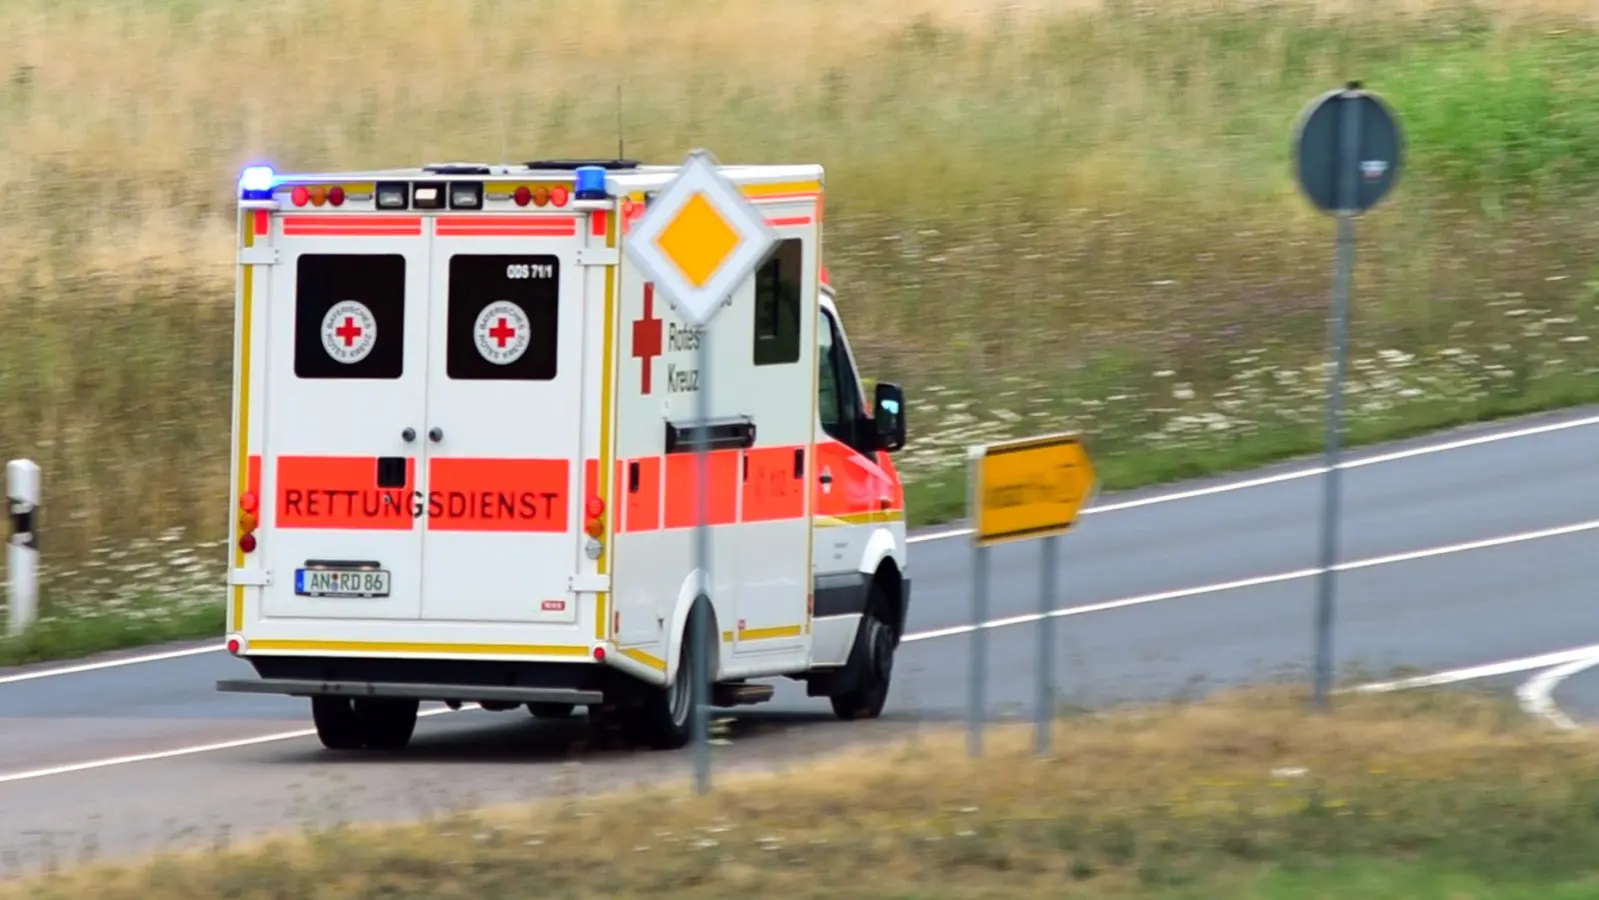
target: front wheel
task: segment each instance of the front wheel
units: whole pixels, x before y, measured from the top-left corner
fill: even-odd
[[[877,585],[872,586],[867,612],[858,631],[855,650],[858,668],[854,684],[848,691],[829,697],[835,716],[844,720],[879,718],[885,705],[890,686],[897,639],[895,629],[881,618],[883,595]]]

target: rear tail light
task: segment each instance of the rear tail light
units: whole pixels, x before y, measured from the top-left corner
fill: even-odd
[[[240,509],[237,520],[238,524],[238,536],[237,541],[239,549],[245,553],[252,553],[256,548],[258,542],[254,533],[258,527],[259,523],[257,512],[259,502],[258,497],[254,492],[246,491],[239,498]]]
[[[605,523],[604,519],[605,507],[603,500],[596,495],[591,495],[586,502],[586,515],[585,531],[592,539],[599,540],[605,531]]]

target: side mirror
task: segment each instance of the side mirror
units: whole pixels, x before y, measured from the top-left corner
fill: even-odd
[[[903,391],[898,384],[880,382],[875,385],[874,409],[873,418],[878,447],[891,453],[903,448],[907,439]]]

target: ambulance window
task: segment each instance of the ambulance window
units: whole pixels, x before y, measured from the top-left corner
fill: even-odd
[[[791,237],[780,242],[779,247],[755,275],[754,365],[787,364],[797,362],[800,357],[802,253],[803,241]]]
[[[841,442],[852,445],[862,415],[855,375],[846,348],[838,336],[836,325],[831,315],[822,310],[819,319],[819,354],[818,405],[821,422],[825,432]]]
[[[500,380],[547,381],[556,378],[559,329],[559,259],[549,254],[455,255],[450,258],[446,360],[448,378],[464,380]]]
[[[404,367],[406,277],[404,256],[396,254],[307,254],[299,256],[296,266],[296,288],[294,366],[296,376],[303,379],[398,379]]]

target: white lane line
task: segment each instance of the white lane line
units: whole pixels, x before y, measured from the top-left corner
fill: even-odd
[[[901,640],[907,642],[969,634],[979,628],[991,629],[1037,622],[1046,617],[1067,617],[1174,600],[1314,577],[1321,573],[1322,567],[1310,567],[1298,570],[1135,596],[1097,603],[1056,609],[1048,613],[1032,613],[985,621],[979,625],[968,624],[907,634]],[[1574,534],[1599,529],[1599,519],[1567,525],[1340,563],[1330,567],[1334,571],[1349,571],[1468,552]]]
[[[1525,437],[1540,435],[1599,424],[1599,415],[1568,421],[1494,432],[1479,436],[1364,457],[1340,463],[1339,469],[1350,469]],[[1081,511],[1085,515],[1112,512],[1243,490],[1301,479],[1325,473],[1324,465],[1284,473],[1209,487],[1175,492],[1129,501],[1094,506]],[[220,643],[216,645],[127,657],[87,664],[44,669],[0,677],[0,685],[220,652],[226,650]],[[969,527],[907,537],[907,543],[914,544],[971,535]]]
[[[1402,450],[1376,454],[1340,462],[1339,470],[1354,469],[1525,437],[1547,434],[1599,424],[1599,415],[1568,421],[1494,432],[1482,435]],[[1179,491],[1128,501],[1091,506],[1080,512],[1085,515],[1113,512],[1221,494],[1308,478],[1326,473],[1327,466],[1314,466],[1298,470],[1202,488]],[[966,536],[972,533],[972,528],[959,528],[908,537],[909,543],[920,543]]]
[[[0,676],[0,685],[16,683],[45,678],[54,677],[126,666],[195,656],[219,651],[225,649],[220,643],[215,646],[205,646],[126,657],[89,663],[41,669],[15,674]]]
[[[1599,643],[1558,651],[1438,672],[1395,680],[1373,682],[1341,690],[1362,693],[1387,692],[1436,686],[1574,664],[1599,659]]]
[[[1553,700],[1553,692],[1561,682],[1585,670],[1599,665],[1599,648],[1587,658],[1574,660],[1540,673],[1519,687],[1517,691],[1517,697],[1522,709],[1530,715],[1540,718],[1559,729],[1570,731],[1580,730],[1580,726],[1562,711]]]
[[[187,756],[266,744],[307,737],[314,737],[317,731],[313,728],[264,735],[253,737],[153,752],[94,760],[4,774],[0,774],[0,785],[115,766]],[[430,717],[460,711],[474,710],[480,708],[475,704],[463,704],[459,710],[444,707],[420,711],[418,717]]]
[[[51,776],[127,764],[201,754],[315,736],[315,729],[303,729],[235,740],[83,762],[0,775],[0,785]],[[1599,519],[1575,524],[1353,561],[1334,565],[1335,570],[1352,570],[1503,546],[1599,529]],[[1394,690],[1547,667],[1599,654],[1599,644],[1581,648],[1410,679],[1360,686],[1357,690]],[[1066,617],[1307,578],[1320,573],[1317,567],[1196,587],[1136,596],[1106,602],[1053,610],[1048,616]],[[966,625],[906,634],[903,643],[967,634],[975,630],[975,626]],[[1040,621],[1045,615],[1036,613],[986,621],[979,627],[996,628]],[[444,715],[454,711],[446,707],[422,711],[421,716]],[[477,704],[465,704],[462,709],[477,709]]]

